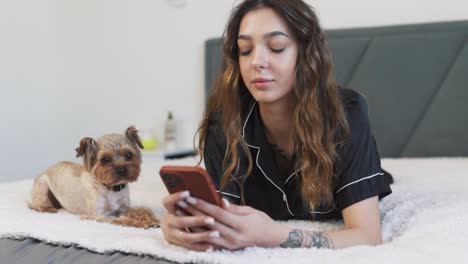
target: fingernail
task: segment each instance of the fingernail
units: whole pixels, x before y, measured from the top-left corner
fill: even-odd
[[[229,208],[230,207],[230,203],[229,202],[226,198],[222,198],[224,204],[226,208]]]
[[[186,198],[186,201],[191,204],[194,205],[195,205],[197,201],[196,200],[195,198],[189,196],[189,197]]]
[[[186,198],[190,196],[190,195],[189,191],[184,191],[180,193],[180,197],[182,198]]]
[[[207,252],[212,252],[213,250],[213,246],[209,246],[206,251]]]
[[[184,213],[182,211],[178,210],[175,211],[177,212],[175,212],[177,216],[184,216]]]
[[[212,218],[208,218],[204,220],[205,223],[209,225],[214,225],[215,224],[215,220]]]
[[[214,231],[210,233],[209,236],[209,237],[214,238],[219,238],[220,236],[220,235],[218,231]]]
[[[183,201],[180,201],[176,203],[181,207],[186,208],[188,207],[188,204],[187,203]]]

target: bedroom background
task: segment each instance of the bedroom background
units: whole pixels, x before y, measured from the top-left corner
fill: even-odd
[[[178,129],[178,145],[182,148],[191,147],[193,137],[204,108],[204,44],[207,39],[221,36],[230,10],[237,1],[227,0],[187,0],[182,7],[171,6],[168,0],[138,1],[42,1],[21,0],[17,1],[0,1],[0,88],[2,92],[0,99],[0,128],[2,139],[0,157],[0,182],[33,177],[48,166],[59,160],[76,160],[74,150],[83,136],[98,137],[107,132],[121,132],[131,123],[143,130],[154,129],[158,140],[162,142],[165,119],[169,110],[174,112]],[[358,0],[354,1],[320,0],[307,0],[316,10],[325,29],[407,24],[460,20],[468,20],[468,2],[464,0],[439,1],[435,0],[385,1]]]

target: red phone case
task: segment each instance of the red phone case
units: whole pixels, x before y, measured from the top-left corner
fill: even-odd
[[[217,192],[213,182],[207,172],[203,168],[196,166],[168,166],[162,166],[159,172],[162,180],[164,183],[169,193],[173,193],[188,190],[191,196],[195,197],[216,205],[221,206],[221,197]]]

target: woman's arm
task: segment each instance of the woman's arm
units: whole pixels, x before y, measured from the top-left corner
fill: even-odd
[[[201,200],[193,198],[188,199],[187,202],[192,205],[186,209],[193,214],[201,212],[214,218],[216,223],[211,227],[220,232],[220,237],[216,238],[211,238],[204,242],[226,249],[238,249],[250,246],[271,247],[294,247],[341,248],[358,245],[377,245],[382,243],[379,208],[378,207],[378,198],[375,196],[354,204],[348,207],[343,210],[343,216],[345,225],[344,229],[335,231],[323,232],[318,232],[306,230],[292,229],[271,219],[264,213],[248,206],[226,205],[222,208],[209,204]]]
[[[375,196],[352,205],[342,210],[345,228],[341,230],[325,232],[319,232],[296,229],[291,229],[286,240],[279,245],[282,247],[305,247],[328,248],[333,248],[338,249],[358,245],[378,245],[382,243],[380,217],[378,202],[378,197]]]

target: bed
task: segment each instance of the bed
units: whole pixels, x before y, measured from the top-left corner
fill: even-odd
[[[392,187],[394,193],[381,201],[384,246],[374,247],[363,246],[337,251],[309,249],[268,249],[252,248],[235,252],[190,252],[166,243],[159,229],[145,230],[121,227],[81,220],[64,212],[53,215],[34,213],[24,206],[33,179],[0,184],[0,259],[2,263],[170,263],[174,262],[249,263],[255,258],[256,263],[282,263],[289,261],[296,263],[324,262],[341,263],[355,260],[361,263],[386,263],[424,261],[430,263],[449,261],[456,263],[468,263],[468,211],[468,106],[468,21],[327,31],[327,37],[334,60],[337,78],[342,86],[354,88],[367,98],[369,116],[382,159],[382,166],[394,175],[395,181]],[[131,186],[132,204],[147,206],[159,216],[163,213],[160,200],[166,193],[157,175],[158,168],[163,164],[195,164],[195,157],[171,160],[157,159],[144,160],[140,181]],[[220,39],[211,39],[206,41],[206,90],[208,94],[220,61]],[[319,230],[340,228],[341,222],[312,223],[294,221],[283,224]]]

